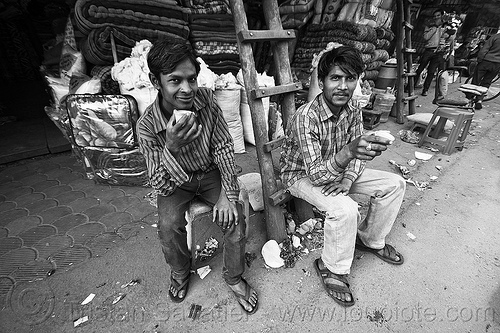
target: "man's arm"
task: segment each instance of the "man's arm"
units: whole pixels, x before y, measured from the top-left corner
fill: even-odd
[[[139,148],[145,159],[151,186],[163,195],[168,195],[172,193],[177,186],[188,180],[188,176],[177,162],[173,156],[166,147],[162,147],[157,136],[153,133],[151,126],[148,126],[148,121],[138,121],[137,128]]]
[[[295,134],[299,148],[302,153],[306,171],[312,183],[318,186],[327,184],[333,182],[340,182],[344,176],[344,174],[354,157],[348,149],[342,149],[335,154],[332,158],[324,158],[322,155],[321,140],[318,119],[312,118],[306,114],[298,114],[291,126],[293,126],[292,130]],[[360,160],[358,164],[354,163],[349,177],[358,177],[354,174],[359,170],[353,166],[363,164]],[[336,144],[332,141],[332,145]]]
[[[366,165],[366,161],[359,159],[355,157],[350,160],[345,170],[343,178],[354,182],[359,176],[363,171]],[[363,133],[363,129],[362,117],[361,112],[359,108],[353,108],[355,115],[351,128],[351,140],[347,143],[350,143],[356,138],[360,137]],[[348,149],[347,145],[344,149]]]

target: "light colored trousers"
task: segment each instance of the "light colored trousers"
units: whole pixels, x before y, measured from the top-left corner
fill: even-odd
[[[356,234],[366,246],[376,249],[382,249],[385,245],[385,239],[393,225],[402,203],[406,187],[404,179],[398,175],[393,173],[371,169],[366,169],[352,185],[349,194],[361,194],[370,196],[370,203],[366,218],[362,222],[357,202],[348,196],[342,194],[326,196],[320,192],[324,186],[314,186],[307,176],[297,181],[288,189],[293,196],[303,199],[326,213],[324,228],[324,248],[322,254],[322,259],[326,267],[332,272],[338,274],[349,274],[354,255]]]

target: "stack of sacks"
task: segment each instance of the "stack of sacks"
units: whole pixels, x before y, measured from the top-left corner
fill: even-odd
[[[395,37],[394,33],[390,30],[386,28],[380,27],[376,27],[375,29],[377,36],[375,43],[376,48],[372,55],[372,58],[366,63],[365,76],[365,81],[366,79],[373,88],[374,83],[378,77],[381,66],[391,57],[387,51],[390,48],[391,44]]]
[[[240,106],[242,85],[238,84],[235,76],[231,73],[219,75],[215,81],[215,95],[217,99],[217,103],[222,110],[225,121],[227,122],[229,131],[233,139],[234,148],[234,152],[238,154],[241,153],[245,153],[245,148],[243,127],[240,112]]]
[[[195,54],[203,59],[214,73],[219,74],[231,73],[235,76],[240,67],[239,52],[236,37],[234,22],[228,4],[223,1],[216,1],[188,0],[185,4],[189,12],[190,32],[189,40],[194,50]]]
[[[395,35],[393,31],[387,28],[381,27],[375,27],[375,30],[377,34],[377,38],[375,42],[376,49],[380,49],[387,50],[391,47],[391,43],[395,40]]]
[[[317,4],[315,8],[316,13],[313,19],[313,23],[309,25],[306,32],[299,42],[295,52],[291,67],[308,72],[311,70],[311,61],[314,54],[322,51],[330,41],[354,47],[362,52],[363,63],[367,66],[363,77],[371,83],[377,79],[380,68],[385,61],[389,59],[388,50],[394,37],[393,33],[389,30],[394,13],[392,0],[350,0],[346,2],[338,0],[316,0],[322,4]]]
[[[284,29],[298,29],[307,23],[311,18],[314,14],[314,7],[316,0],[287,0],[279,6],[279,12],[281,17],[282,25]]]
[[[375,81],[378,77],[380,69],[385,62],[390,58],[387,50],[377,49],[373,52],[372,57],[369,61],[365,63],[366,66],[364,79],[370,81]],[[374,82],[370,82],[370,86],[374,86]]]
[[[147,55],[152,46],[151,42],[147,40],[142,40],[135,45],[131,52],[130,56],[121,61],[113,66],[111,70],[111,75],[114,80],[118,82],[121,94],[133,96],[137,102],[139,114],[142,115],[147,107],[155,100],[158,92],[153,86],[149,78],[149,74],[150,72],[147,63]]]
[[[242,87],[241,92],[241,98],[240,111],[243,128],[245,142],[249,143],[255,146],[255,138],[250,107],[248,103],[248,98],[247,93],[244,87],[244,80],[242,71],[240,70],[237,75],[237,80]],[[258,73],[257,76],[259,87],[271,87],[275,86],[274,78],[264,73]],[[284,135],[282,120],[279,110],[276,115],[277,116],[276,123],[276,129],[271,139],[275,139]],[[270,98],[265,96],[262,100],[264,111],[264,117],[266,124],[266,129],[268,129],[269,121],[269,116]]]
[[[111,34],[112,32],[116,43],[118,62],[129,55],[136,42],[145,39],[153,41],[166,38],[187,40],[189,35],[188,14],[186,8],[179,6],[175,0],[143,0],[139,2],[132,0],[109,1],[99,0],[77,0],[75,7],[75,18],[78,28],[86,37],[82,45],[82,51],[86,59],[90,62],[97,65],[110,65],[114,63],[111,50]]]
[[[322,51],[330,42],[334,42],[354,47],[362,52],[363,60],[365,64],[371,62],[373,58],[373,54],[376,49],[374,44],[377,36],[374,28],[366,25],[361,25],[350,22],[342,22],[337,21],[324,24],[311,24],[298,44],[298,47],[296,48],[292,66],[296,68],[301,68],[306,70],[310,69],[312,59],[314,54]]]
[[[228,128],[233,140],[234,148],[234,153],[245,153],[245,148],[243,132],[243,127],[240,114],[240,93],[242,86],[238,84],[235,76],[231,73],[223,74],[219,76],[209,69],[207,65],[202,58],[198,57],[197,60],[200,64],[200,70],[197,81],[199,87],[205,87],[214,90],[217,101],[217,103],[221,109],[225,120],[228,125]]]

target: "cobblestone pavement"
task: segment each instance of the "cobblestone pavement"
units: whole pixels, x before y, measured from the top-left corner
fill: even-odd
[[[155,209],[147,199],[147,194],[151,192],[150,188],[143,187],[113,186],[96,184],[92,181],[84,178],[82,166],[68,153],[48,159],[34,160],[7,168],[0,172],[0,309],[6,305],[15,285],[23,282],[42,280],[57,271],[66,270],[94,257],[98,257],[111,248],[123,245],[128,236],[144,223],[155,223]]]

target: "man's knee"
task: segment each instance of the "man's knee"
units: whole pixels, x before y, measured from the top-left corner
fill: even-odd
[[[185,228],[187,223],[185,219],[185,212],[179,211],[174,213],[168,214],[159,214],[158,228],[160,235],[164,238],[172,238],[175,234],[187,232]]]
[[[359,213],[358,203],[351,199],[350,200],[346,200],[340,205],[333,206],[327,211],[327,215],[339,220],[357,222]]]
[[[394,175],[393,180],[393,182],[397,188],[404,191],[406,188],[406,182],[404,178],[398,175]]]
[[[398,175],[393,173],[388,173],[387,177],[389,186],[391,188],[391,192],[399,192],[404,193],[406,189],[406,183],[405,179]]]

